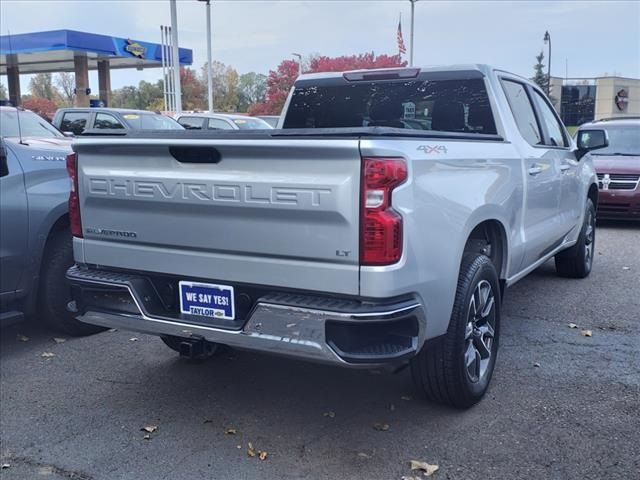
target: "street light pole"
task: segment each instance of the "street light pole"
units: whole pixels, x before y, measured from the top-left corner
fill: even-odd
[[[211,24],[211,9],[210,0],[206,0],[207,40],[207,61],[208,69],[207,73],[208,99],[208,108],[209,112],[213,112],[213,90],[212,67],[212,42],[211,35],[212,37]]]
[[[182,113],[181,85],[180,80],[180,62],[178,38],[177,15],[177,11],[176,0],[170,0],[171,15],[172,50],[175,66],[173,73],[174,79],[175,105],[176,113]]]
[[[544,36],[544,40],[545,44],[548,44],[548,62],[547,83],[547,96],[551,95],[550,94],[550,86],[551,78],[550,74],[551,64],[551,37],[548,31],[546,31]]]
[[[410,49],[409,62],[409,66],[413,66],[414,60],[414,28],[415,8],[415,4],[417,0],[410,0],[411,4],[411,10],[410,33]]]
[[[302,55],[298,53],[292,53],[293,56],[298,58],[298,72],[299,76],[302,75]]]

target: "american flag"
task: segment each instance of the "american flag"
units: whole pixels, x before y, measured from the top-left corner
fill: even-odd
[[[401,25],[401,17],[399,20],[397,32],[397,38],[398,50],[400,55],[405,54],[406,54],[406,48],[404,42]]]

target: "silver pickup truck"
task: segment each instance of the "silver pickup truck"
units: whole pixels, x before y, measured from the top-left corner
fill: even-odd
[[[70,207],[76,265],[68,271],[82,322],[160,335],[168,346],[188,357],[212,356],[224,345],[358,368],[400,367],[409,364],[418,388],[430,399],[462,408],[471,406],[485,394],[494,368],[499,340],[502,291],[554,256],[559,275],[577,278],[588,276],[593,260],[598,186],[589,151],[607,145],[606,133],[598,129],[582,131],[576,147],[542,91],[522,77],[481,65],[416,69],[412,68],[303,75],[294,83],[277,130],[247,133],[173,132],[146,134],[116,132],[76,140],[69,163],[73,182]]]

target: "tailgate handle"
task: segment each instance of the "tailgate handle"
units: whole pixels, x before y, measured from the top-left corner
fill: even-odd
[[[206,164],[213,163],[219,163],[221,160],[221,154],[216,148],[204,146],[170,146],[169,149],[170,154],[179,162],[184,163],[202,163]]]

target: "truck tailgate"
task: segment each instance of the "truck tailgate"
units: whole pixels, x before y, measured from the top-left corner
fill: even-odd
[[[360,157],[358,139],[238,139],[206,140],[182,139],[88,138],[79,140],[74,146],[78,156],[80,207],[84,239],[76,241],[76,260],[85,263],[178,275],[188,278],[211,279],[312,290],[358,294]]]

